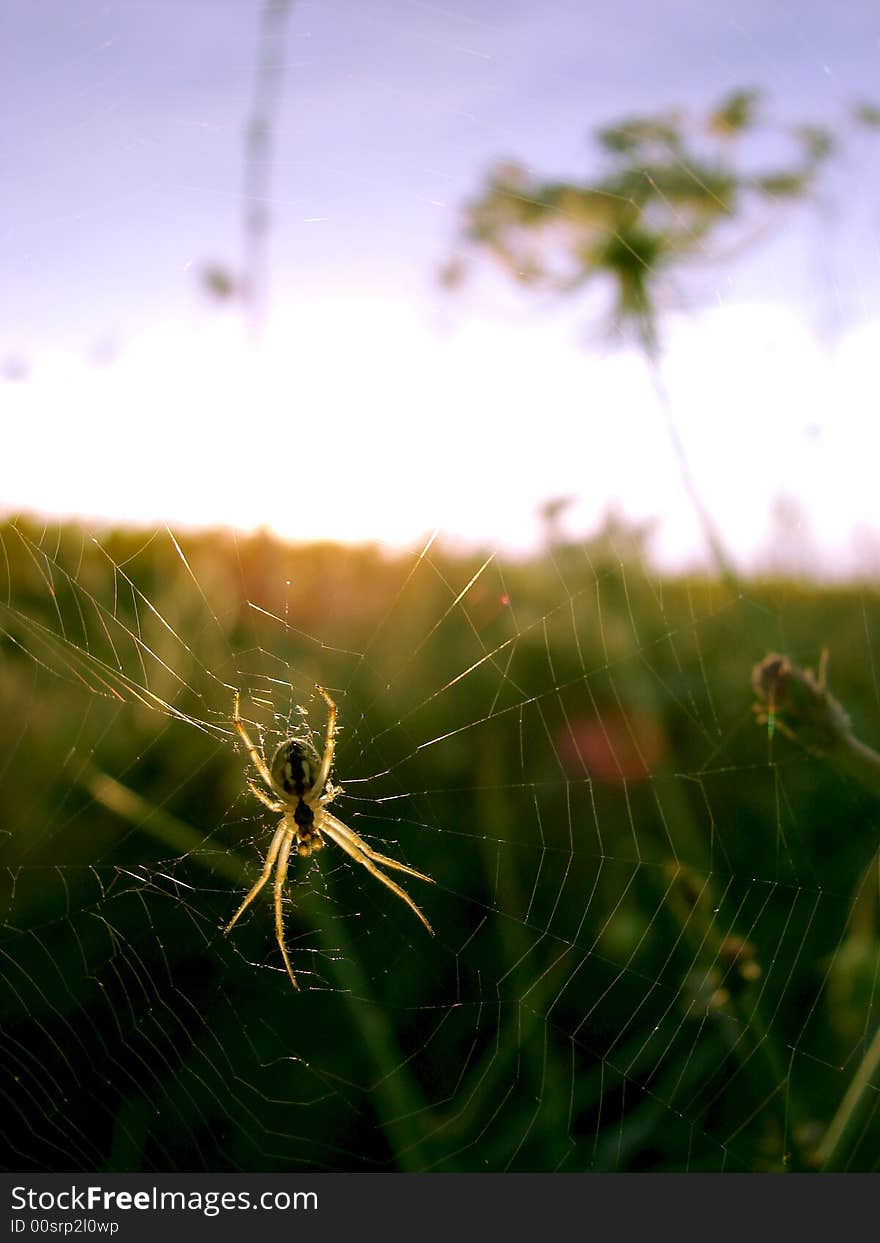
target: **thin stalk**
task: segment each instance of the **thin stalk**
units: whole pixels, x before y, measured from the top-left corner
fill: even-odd
[[[824,757],[845,775],[853,778],[872,794],[880,798],[880,754],[853,735],[847,712],[827,688],[828,649],[822,653],[817,672],[794,665],[785,657],[771,653],[753,669],[752,683],[757,699],[755,708],[759,721],[771,730],[776,729],[812,753]],[[823,1169],[842,1169],[870,1099],[876,1101],[875,1077],[880,1066],[880,1032],[878,1028],[816,1152],[816,1159]]]
[[[739,594],[742,584],[739,574],[721,536],[720,532],[703,500],[695,481],[688,456],[676,422],[670,397],[663,376],[660,351],[656,330],[650,316],[641,322],[639,328],[639,339],[653,388],[663,415],[669,439],[678,462],[682,483],[699,521],[705,539],[715,565],[724,581]]]
[[[879,1026],[840,1104],[816,1153],[817,1159],[823,1170],[839,1170],[845,1167],[847,1156],[859,1125],[863,1118],[870,1099],[871,1103],[876,1103],[876,1091],[875,1076],[880,1066],[880,1028]]]
[[[255,70],[251,113],[245,129],[243,187],[242,255],[243,291],[251,336],[256,341],[262,333],[268,313],[268,237],[271,221],[269,199],[274,125],[281,96],[284,64],[284,33],[293,0],[265,0],[260,20],[259,44]]]
[[[191,857],[203,863],[211,872],[220,874],[237,885],[241,884],[246,872],[244,861],[232,852],[205,852],[205,836],[162,808],[150,802],[109,775],[89,766],[81,775],[78,782],[97,802],[115,815],[137,827],[181,856]]]
[[[863,743],[851,733],[847,733],[840,741],[836,749],[828,755],[832,762],[842,772],[858,781],[868,791],[880,798],[880,753]]]

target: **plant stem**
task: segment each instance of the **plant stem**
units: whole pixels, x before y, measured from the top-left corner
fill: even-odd
[[[840,771],[852,777],[873,794],[880,798],[880,753],[863,743],[852,734],[848,733],[842,737],[838,745],[828,756]]]
[[[823,1170],[839,1170],[845,1167],[845,1160],[855,1131],[865,1112],[868,1096],[874,1089],[873,1077],[880,1066],[880,1026],[872,1040],[816,1153],[817,1159]]]
[[[640,326],[639,338],[653,387],[665,421],[668,436],[678,462],[682,482],[698,518],[705,539],[716,567],[724,581],[739,594],[742,585],[739,574],[725,546],[719,531],[701,496],[694,479],[689,459],[674,416],[672,404],[663,376],[656,331],[652,323],[648,322]]]
[[[880,754],[854,736],[847,712],[828,690],[826,684],[828,649],[822,652],[818,674],[793,664],[785,657],[771,653],[754,668],[751,681],[757,697],[756,710],[761,721],[777,724],[782,732],[809,751],[825,757],[843,774],[853,778],[872,794],[880,798]],[[851,1150],[853,1138],[866,1109],[869,1094],[876,1090],[874,1079],[880,1063],[880,1032],[878,1028],[815,1154],[817,1163],[824,1169],[842,1169]]]
[[[270,228],[270,190],[272,170],[272,145],[280,100],[284,65],[284,36],[293,0],[265,0],[259,22],[259,38],[250,117],[245,130],[243,187],[242,260],[246,312],[252,337],[255,341],[261,336],[268,313],[268,236]]]
[[[825,757],[843,774],[853,778],[875,796],[880,797],[880,754],[852,734],[849,715],[826,687],[828,649],[822,653],[818,674],[794,664],[785,656],[770,652],[752,671],[752,684],[757,700],[755,710],[761,723],[771,723],[792,740],[814,754]]]
[[[240,857],[228,851],[205,853],[205,837],[189,825],[152,803],[104,772],[90,766],[79,778],[79,784],[101,805],[172,849],[181,856],[190,856],[204,863],[209,870],[219,873],[237,885],[241,884],[247,873],[245,864]]]

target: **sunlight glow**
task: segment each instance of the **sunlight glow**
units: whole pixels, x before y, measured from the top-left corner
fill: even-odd
[[[27,381],[5,385],[8,460],[17,464],[4,496],[6,508],[118,522],[271,529],[288,538],[412,544],[429,528],[469,544],[490,543],[518,552],[534,546],[539,534],[536,508],[551,497],[574,497],[566,529],[587,534],[611,506],[631,519],[658,519],[655,551],[665,564],[680,565],[702,557],[701,539],[642,360],[634,353],[586,354],[559,324],[466,321],[444,338],[398,303],[335,299],[276,314],[271,334],[258,351],[246,346],[238,321],[231,316],[169,326],[134,341],[103,368],[73,354],[45,354]],[[873,378],[880,322],[853,329],[833,348],[823,348],[789,310],[761,305],[722,309],[676,323],[670,335],[665,371],[678,426],[707,504],[736,555],[746,561],[767,551],[773,509],[780,497],[804,517],[804,533],[826,570],[851,559],[853,531],[880,529],[874,474],[880,442]]]

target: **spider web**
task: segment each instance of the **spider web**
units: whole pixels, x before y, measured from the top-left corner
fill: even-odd
[[[673,329],[665,371],[700,493],[722,528],[760,539],[760,490],[788,489],[765,578],[723,583],[680,567],[697,531],[647,382],[624,353],[597,362],[562,340],[585,321],[541,305],[549,327],[480,282],[445,364],[412,326],[425,272],[449,247],[452,212],[507,144],[543,175],[583,176],[586,128],[663,102],[702,110],[724,80],[790,83],[780,116],[841,104],[832,68],[875,43],[859,5],[828,19],[744,0],[724,9],[689,6],[615,5],[609,44],[580,4],[447,6],[388,0],[340,6],[267,4],[276,21],[293,11],[282,67],[295,88],[281,110],[275,60],[255,101],[269,119],[251,158],[248,205],[273,210],[270,250],[252,228],[250,266],[205,272],[216,295],[251,298],[264,345],[249,364],[217,303],[194,312],[168,295],[237,243],[241,120],[254,96],[238,6],[119,6],[82,3],[44,23],[23,5],[10,22],[25,38],[27,108],[11,110],[11,237],[26,258],[10,306],[4,512],[106,513],[140,527],[6,519],[0,536],[0,1023],[3,1166],[18,1170],[687,1170],[876,1169],[880,1142],[877,799],[754,716],[751,667],[772,650],[810,666],[828,646],[832,685],[866,742],[878,741],[877,575],[847,582],[846,525],[864,517],[866,551],[876,553],[875,460],[869,439],[876,325],[849,337],[826,371],[814,336],[789,341],[764,305],[767,261],[703,278],[723,313],[700,321],[681,351]],[[284,903],[286,942],[302,990],[292,990],[275,941],[271,895],[264,891],[228,937],[222,931],[257,877],[277,820],[247,789],[254,774],[231,723],[234,695],[264,752],[307,730],[320,750],[327,719],[320,684],[339,705],[335,814],[377,849],[434,879],[400,878],[437,933],[334,845],[291,865]],[[810,323],[817,252],[833,332],[874,311],[875,198],[860,167],[862,227],[843,237],[832,209],[806,264],[793,226],[774,251]],[[535,548],[533,510],[550,496],[611,494],[633,521],[662,510],[665,562],[648,556],[646,530],[611,520],[588,540],[573,537],[600,513],[546,509],[542,546]],[[388,518],[406,516],[383,545],[308,544],[204,529],[219,522],[341,540],[385,537]],[[694,24],[707,48],[679,77],[681,41]],[[94,385],[69,358],[86,341],[103,374]],[[442,529],[402,554],[426,511]],[[843,565],[834,587],[806,576]]]
[[[61,1169],[740,1169],[804,1164],[866,1050],[878,1008],[872,801],[800,751],[754,727],[742,640],[757,615],[781,626],[772,595],[738,598],[709,581],[660,579],[607,540],[561,548],[542,563],[454,556],[433,539],[409,559],[217,537],[182,543],[169,533],[98,537],[18,523],[4,529],[4,701],[16,706],[4,721],[3,1059],[9,1165]],[[286,903],[287,944],[303,991],[291,990],[273,937],[270,902],[260,899],[228,939],[220,931],[257,874],[275,822],[246,789],[247,764],[230,726],[233,688],[241,688],[245,715],[266,746],[308,727],[319,745],[325,720],[318,679],[339,702],[338,815],[370,843],[434,877],[435,886],[406,881],[437,931],[432,940],[402,903],[332,846],[292,868]],[[849,1161],[855,1169],[876,1164],[876,1080]],[[868,660],[877,602],[863,592],[865,627],[848,657],[857,669]],[[357,621],[338,607],[357,598]]]

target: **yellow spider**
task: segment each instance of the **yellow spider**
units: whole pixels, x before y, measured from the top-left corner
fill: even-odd
[[[289,738],[281,742],[269,766],[249,736],[239,714],[239,693],[235,694],[232,723],[243,741],[251,761],[269,792],[265,792],[249,779],[248,784],[254,795],[273,812],[283,814],[268,850],[262,873],[224,930],[228,934],[268,880],[274,868],[274,900],[276,937],[288,975],[294,987],[299,988],[285,947],[282,908],[282,894],[287,874],[290,854],[295,845],[298,855],[307,856],[323,847],[325,835],[408,904],[431,934],[433,930],[426,917],[407,892],[378,869],[377,863],[433,884],[431,877],[375,851],[357,834],[328,811],[327,807],[342,790],[329,782],[335,746],[337,706],[324,688],[318,685],[317,690],[328,706],[328,720],[323,754],[320,758],[311,742],[304,738]]]

